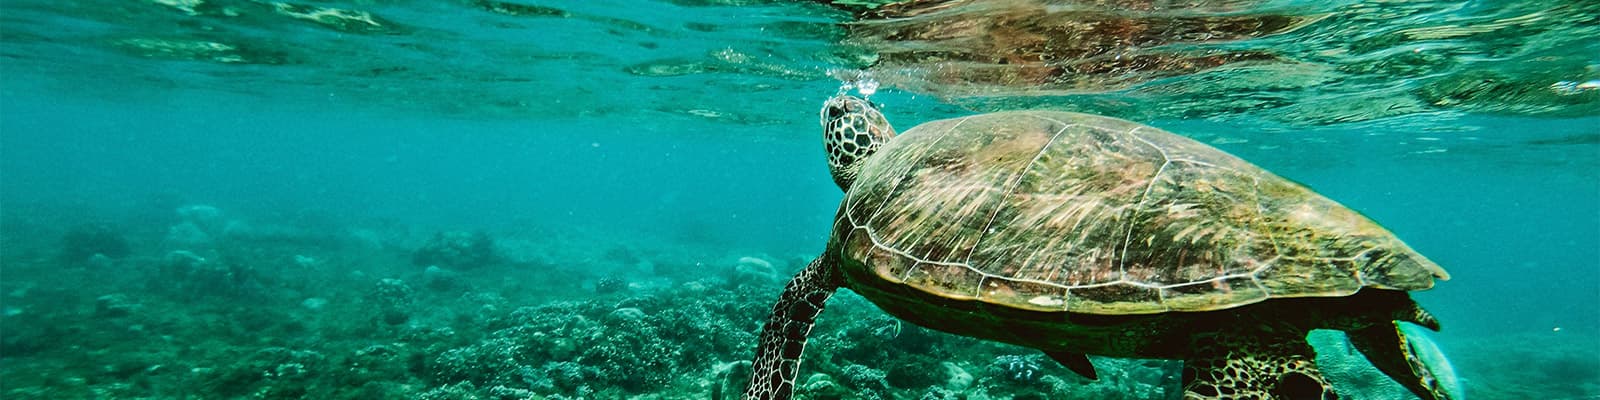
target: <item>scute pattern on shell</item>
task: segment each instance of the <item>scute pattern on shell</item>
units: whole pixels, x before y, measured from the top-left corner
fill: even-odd
[[[844,200],[834,235],[847,274],[863,284],[902,285],[955,300],[971,300],[1024,309],[1102,314],[1134,314],[1225,309],[1275,297],[1348,296],[1363,287],[1415,290],[1430,288],[1435,277],[1446,278],[1445,272],[1367,218],[1305,188],[1219,150],[1155,128],[1107,117],[1061,112],[1008,112],[929,122],[896,137],[865,162],[856,183]]]

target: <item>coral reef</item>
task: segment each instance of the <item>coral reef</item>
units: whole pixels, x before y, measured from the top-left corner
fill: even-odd
[[[430,363],[434,383],[445,385],[466,381],[481,387],[494,385],[532,390],[537,393],[571,396],[596,396],[605,389],[627,393],[650,393],[668,388],[687,371],[707,368],[729,360],[717,356],[749,352],[743,348],[755,338],[751,329],[733,325],[729,313],[738,312],[755,319],[753,309],[727,306],[734,297],[729,293],[702,298],[681,295],[682,287],[661,296],[642,296],[625,299],[620,303],[599,300],[558,302],[534,307],[522,307],[488,323],[493,330],[484,341],[446,351]]]
[[[0,396],[9,399],[101,398],[540,399],[734,399],[744,389],[757,333],[787,275],[805,264],[805,257],[757,256],[676,244],[657,247],[606,244],[605,236],[495,234],[512,238],[500,244],[486,233],[405,234],[432,230],[340,228],[367,238],[318,244],[282,236],[227,233],[242,226],[212,207],[194,206],[181,211],[178,226],[118,232],[97,228],[81,229],[70,246],[86,260],[100,256],[115,263],[115,275],[102,268],[65,268],[67,257],[36,256],[68,252],[56,243],[39,243],[40,249],[0,252],[7,278],[0,281],[4,335],[0,335]],[[1100,378],[1085,380],[1034,350],[950,335],[893,319],[852,293],[841,292],[817,321],[797,385],[797,400],[889,400],[1170,399],[1178,396],[1179,362],[1092,358]],[[1472,343],[1493,352],[1452,351],[1457,370],[1478,379],[1460,381],[1471,398],[1582,398],[1600,394],[1600,353],[1583,333],[1558,332],[1524,341]],[[1403,398],[1404,392],[1359,358],[1338,334],[1314,336],[1326,366],[1349,398]],[[277,232],[307,232],[289,226]]]
[[[312,377],[325,374],[332,370],[326,357],[318,352],[277,347],[269,347],[251,353],[238,362],[219,368],[207,368],[195,372],[198,387],[225,397],[245,396],[262,399],[293,399],[304,398],[314,393],[323,392],[317,386],[324,383]]]

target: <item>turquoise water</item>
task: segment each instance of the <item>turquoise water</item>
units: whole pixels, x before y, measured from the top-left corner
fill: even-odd
[[[1018,107],[1084,110],[1125,117],[1199,139],[1303,184],[1374,218],[1454,275],[1418,297],[1445,325],[1437,336],[1473,399],[1600,399],[1600,119],[1600,62],[1594,5],[1583,2],[1359,3],[1219,2],[1192,15],[1316,15],[1297,30],[1217,43],[1177,43],[1140,51],[1262,51],[1278,58],[1197,70],[1152,69],[1075,78],[1072,87],[939,81],[909,65],[872,61],[911,45],[877,39],[847,11],[813,2],[684,1],[496,2],[11,1],[0,4],[0,334],[0,398],[707,398],[720,389],[731,364],[752,355],[755,332],[785,280],[824,246],[841,193],[829,177],[818,139],[817,108],[839,89],[838,70],[868,69],[888,86],[873,96],[901,131],[923,121]],[[1090,384],[1029,350],[979,342],[895,322],[855,295],[842,295],[821,318],[801,374],[818,380],[805,398],[915,398],[942,390],[970,398],[1166,398],[1176,383],[1168,364],[1096,360],[1125,373]],[[420,255],[441,245],[440,232],[480,232],[493,240],[492,259],[479,263]],[[1015,380],[1016,364],[1052,379]],[[1147,12],[1162,19],[1185,16],[1176,7]]]

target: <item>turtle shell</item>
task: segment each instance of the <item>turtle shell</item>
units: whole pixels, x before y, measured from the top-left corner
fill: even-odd
[[[975,301],[1017,309],[1115,315],[1220,310],[1275,298],[1350,295],[1364,287],[1406,290],[1430,289],[1435,278],[1449,279],[1445,272],[1368,218],[1306,188],[1224,152],[1182,136],[1124,120],[1078,113],[1025,111],[996,113],[929,122],[904,132],[867,159],[841,205],[830,246],[850,282],[898,293],[911,289],[954,301]]]

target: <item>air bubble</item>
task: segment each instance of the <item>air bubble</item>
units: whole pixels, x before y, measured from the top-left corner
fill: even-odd
[[[878,82],[869,77],[866,77],[856,83],[857,88],[863,97],[870,96],[875,93],[879,86]]]
[[[867,97],[875,94],[880,87],[880,83],[875,80],[870,72],[858,70],[831,69],[827,71],[828,75],[840,81],[840,86],[838,90],[838,95],[844,95],[854,91],[862,97]]]

